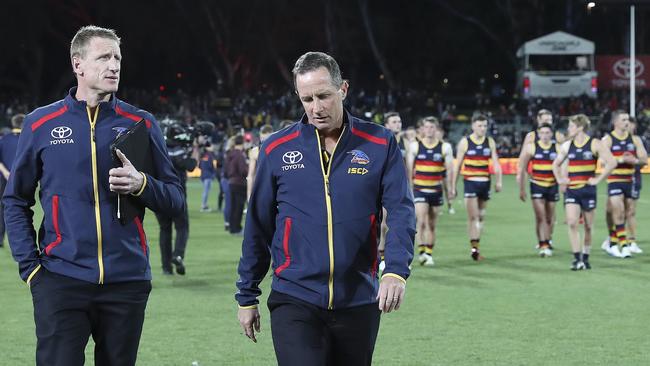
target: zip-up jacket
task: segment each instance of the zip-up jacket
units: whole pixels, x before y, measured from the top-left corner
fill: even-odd
[[[240,262],[236,298],[241,308],[256,307],[260,293],[259,284],[265,276],[272,261],[273,274],[272,289],[327,309],[343,308],[375,303],[379,284],[377,273],[378,261],[377,249],[382,211],[382,206],[388,210],[387,221],[388,228],[385,250],[386,265],[383,276],[393,276],[405,281],[410,274],[409,265],[413,257],[413,243],[415,231],[415,220],[413,199],[400,150],[392,133],[383,127],[357,119],[345,113],[342,133],[330,158],[324,158],[318,132],[303,115],[302,121],[274,134],[261,145],[255,182],[248,209]]]
[[[29,282],[42,266],[49,271],[81,280],[98,284],[151,279],[147,240],[143,228],[144,209],[133,221],[122,225],[117,218],[117,194],[109,190],[109,171],[114,165],[109,147],[119,133],[144,117],[150,136],[153,167],[153,174],[145,174],[143,188],[134,194],[141,203],[152,210],[174,216],[182,212],[185,204],[178,178],[173,170],[159,126],[151,114],[136,108],[112,96],[110,101],[101,103],[93,110],[84,102],[75,100],[76,88],[72,88],[64,99],[47,106],[36,109],[25,118],[8,184],[3,199],[8,237],[13,256],[18,263],[21,278]],[[32,207],[35,203],[35,193],[37,186],[44,215],[37,235],[34,228]]]

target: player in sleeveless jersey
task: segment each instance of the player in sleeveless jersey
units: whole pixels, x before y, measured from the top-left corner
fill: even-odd
[[[559,189],[552,170],[552,164],[557,155],[557,146],[553,139],[553,130],[551,124],[543,124],[535,131],[540,140],[531,142],[522,149],[518,173],[522,178],[519,183],[520,189],[520,198],[524,203],[526,199],[525,179],[527,175],[527,167],[530,163],[532,168],[530,176],[530,192],[533,209],[535,216],[536,233],[538,238],[539,255],[543,257],[552,256],[552,248],[550,243],[555,217],[555,206],[559,198]]]
[[[456,187],[459,175],[464,175],[464,190],[465,204],[468,217],[467,227],[471,249],[471,258],[476,261],[483,259],[479,251],[480,240],[487,203],[490,197],[490,188],[491,184],[489,168],[489,162],[492,161],[492,167],[496,178],[495,191],[500,192],[502,188],[502,173],[494,139],[486,136],[488,121],[485,115],[477,115],[472,118],[472,133],[458,141],[456,160],[454,165],[451,189],[451,197],[456,197]]]
[[[565,195],[564,199],[569,238],[574,258],[571,266],[571,270],[591,269],[589,258],[592,238],[594,214],[597,195],[596,186],[602,180],[615,168],[616,162],[610,152],[599,139],[590,137],[587,132],[590,126],[590,119],[582,113],[569,118],[568,133],[570,140],[563,143],[557,157],[553,163],[553,172],[556,179]],[[578,226],[581,213],[584,220],[584,235],[581,242]],[[602,172],[596,176],[596,166],[599,157],[605,164]],[[563,174],[561,166],[568,159],[567,174]]]
[[[626,213],[634,202],[634,178],[636,166],[644,165],[647,161],[647,153],[640,138],[629,133],[629,114],[621,110],[615,110],[611,115],[612,131],[603,137],[602,142],[611,152],[617,162],[617,166],[607,178],[608,188],[608,197],[606,213],[606,221],[610,236],[604,242],[602,247],[609,255],[619,258],[628,258],[634,253],[640,253],[638,245],[631,246],[626,234]]]
[[[413,190],[416,215],[417,238],[419,243],[419,261],[421,265],[434,266],[432,251],[436,243],[436,231],[437,219],[440,213],[440,209],[443,204],[443,187],[446,186],[449,193],[449,174],[453,168],[453,158],[451,145],[438,139],[437,131],[440,127],[438,120],[434,117],[424,117],[422,121],[422,140],[409,143],[407,151],[407,167]]]

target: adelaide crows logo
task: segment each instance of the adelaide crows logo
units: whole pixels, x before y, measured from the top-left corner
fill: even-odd
[[[369,158],[363,151],[359,150],[353,150],[347,153],[352,155],[351,163],[355,164],[354,163],[362,165],[366,165],[370,162]]]

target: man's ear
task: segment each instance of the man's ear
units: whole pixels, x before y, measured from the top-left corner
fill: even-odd
[[[80,67],[82,59],[78,56],[73,56],[71,60],[73,71],[77,76],[83,76],[83,72]]]

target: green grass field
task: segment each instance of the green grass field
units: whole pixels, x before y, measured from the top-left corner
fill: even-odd
[[[465,227],[465,212],[460,199],[455,202],[456,215],[445,214],[440,218],[438,247],[434,250],[435,268],[425,268],[415,265],[408,283],[405,303],[399,311],[383,316],[374,358],[375,365],[650,365],[650,273],[650,230],[646,226],[650,217],[650,201],[647,191],[638,204],[639,242],[647,253],[625,260],[610,258],[599,249],[605,234],[604,219],[605,187],[601,184],[591,271],[571,272],[569,267],[571,260],[562,206],[558,206],[558,222],[554,236],[555,256],[543,259],[536,256],[532,209],[518,200],[514,177],[505,178],[503,193],[493,195],[488,208],[486,227],[481,243],[485,261],[477,264],[470,260]],[[275,365],[270,331],[268,310],[262,306],[262,331],[255,345],[242,335],[236,318],[237,308],[233,298],[241,239],[225,234],[221,213],[200,213],[200,181],[189,180],[191,231],[186,258],[187,276],[162,277],[160,269],[157,240],[159,231],[155,218],[149,212],[144,224],[152,247],[153,286],[140,346],[139,365],[191,365],[194,360],[200,365]],[[16,266],[7,247],[0,250],[0,365],[34,365],[35,340],[30,291],[18,278]],[[87,350],[88,364],[92,364],[92,340]],[[269,278],[264,284],[263,303],[268,295]]]

